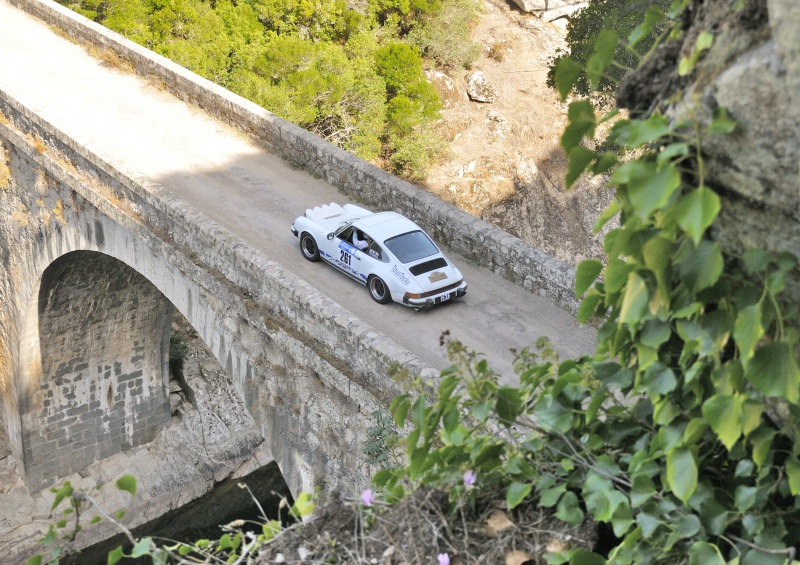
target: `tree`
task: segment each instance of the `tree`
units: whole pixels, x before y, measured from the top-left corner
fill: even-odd
[[[627,38],[643,20],[649,9],[652,14],[661,13],[669,7],[673,0],[591,0],[587,6],[573,14],[567,26],[567,52],[559,52],[549,66],[547,85],[555,89],[556,83],[555,74],[557,66],[562,59],[569,58],[581,65],[585,66],[593,54],[600,32],[604,29],[612,31],[620,38]],[[615,64],[607,69],[605,75],[601,78],[598,90],[602,92],[612,92],[627,71],[638,66],[641,56],[648,52],[654,44],[656,37],[666,29],[663,24],[656,27],[639,41],[635,50],[626,48],[624,43],[620,44],[614,54]],[[585,73],[581,73],[573,88],[574,94],[585,95],[590,92],[589,81]]]

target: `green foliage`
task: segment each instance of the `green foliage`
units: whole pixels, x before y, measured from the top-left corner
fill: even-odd
[[[150,537],[135,538],[130,530],[118,521],[125,512],[121,510],[112,517],[84,490],[75,490],[68,480],[62,486],[49,489],[55,494],[51,510],[56,511],[68,500],[68,507],[62,510],[63,516],[73,516],[74,522],[70,527],[68,519],[58,519],[56,523],[50,526],[46,535],[39,541],[50,551],[49,555],[34,555],[26,561],[26,565],[58,565],[64,552],[60,540],[74,540],[81,529],[80,516],[91,508],[97,513],[89,524],[105,520],[115,526],[127,539],[128,554],[122,544],[109,552],[107,558],[108,565],[114,565],[125,559],[136,559],[147,557],[153,565],[165,565],[169,563],[237,563],[248,562],[261,548],[279,535],[284,529],[281,519],[268,519],[247,485],[239,484],[240,488],[246,489],[261,512],[263,521],[258,524],[237,520],[221,527],[224,532],[217,540],[201,539],[191,543],[177,542]],[[301,493],[291,507],[284,498],[278,509],[288,508],[288,513],[298,524],[311,515],[315,507],[310,493]],[[132,475],[124,475],[114,483],[118,490],[128,492],[133,498],[137,491],[137,481]],[[253,533],[260,529],[261,533]]]
[[[558,69],[563,65],[569,65],[569,72],[575,73],[575,79],[570,81],[570,90],[579,95],[585,95],[594,90],[610,93],[628,70],[637,66],[641,57],[653,47],[657,36],[664,32],[663,15],[673,0],[591,0],[587,6],[573,14],[567,26],[567,52],[560,53],[551,61],[546,84],[554,88],[560,83],[558,73],[568,72],[566,68]],[[627,42],[617,43],[616,38],[628,38]],[[600,47],[602,55],[598,58],[596,47]],[[558,88],[563,98],[567,94]],[[563,61],[571,61],[574,65]],[[612,57],[615,62],[611,64]]]
[[[470,67],[480,54],[480,45],[471,41],[471,27],[479,16],[480,5],[474,0],[451,0],[443,4],[441,10],[421,16],[419,25],[414,28],[408,35],[408,40],[419,48],[421,53],[441,67],[457,69]]]
[[[170,336],[169,361],[170,370],[174,376],[182,371],[184,362],[189,352],[189,346],[182,333],[172,333]]]
[[[730,134],[737,125],[724,109],[718,109],[709,123],[677,123],[656,112],[632,120],[599,115],[588,99],[571,102],[562,145],[569,158],[569,182],[584,172],[610,172],[618,197],[598,222],[596,230],[618,215],[620,225],[605,235],[606,266],[594,259],[582,263],[576,271],[575,292],[584,296],[577,318],[583,323],[594,317],[600,324],[596,355],[561,362],[547,347],[538,355],[524,349],[514,363],[520,386],[502,385],[484,361],[454,341],[447,345],[453,365],[445,372],[434,398],[401,396],[392,405],[397,425],[409,420],[412,429],[404,441],[407,465],[378,473],[373,480],[391,499],[420,484],[448,488],[455,507],[478,489],[504,487],[509,509],[533,497],[567,523],[576,524],[588,517],[609,524],[616,540],[607,556],[576,549],[549,562],[634,564],[653,563],[788,563],[800,541],[800,331],[800,311],[784,296],[788,281],[800,275],[796,256],[751,249],[740,255],[728,251],[707,235],[721,207],[719,196],[705,182],[702,142],[709,136]],[[587,63],[560,62],[556,85],[564,97],[580,79],[579,67],[587,67],[588,86],[600,89],[618,44],[617,34],[603,34]],[[616,118],[607,144],[593,144],[599,123]],[[474,488],[464,482],[467,471],[478,478]],[[618,154],[588,147],[620,147]],[[708,47],[710,39],[698,40],[698,51]],[[643,31],[630,36],[641,42]]]
[[[371,0],[357,12],[343,0],[310,1],[268,0],[114,0],[80,0],[76,2],[64,1],[65,5],[205,77],[257,103],[280,116],[370,161],[379,158],[396,172],[410,178],[423,178],[431,161],[440,154],[441,140],[430,125],[439,118],[441,103],[437,92],[424,76],[420,48],[426,56],[442,65],[468,65],[477,52],[469,37],[469,24],[477,13],[475,0]]]
[[[366,462],[371,465],[378,465],[382,467],[388,466],[392,453],[393,442],[396,436],[396,431],[394,427],[392,417],[379,410],[375,410],[372,414],[375,421],[374,425],[367,428],[367,438],[361,451],[366,457]]]

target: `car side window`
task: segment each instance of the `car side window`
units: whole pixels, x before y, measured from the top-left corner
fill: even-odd
[[[388,257],[386,257],[384,253],[382,248],[373,240],[369,237],[370,244],[364,251],[367,255],[373,258],[384,262],[388,262]]]
[[[345,228],[336,233],[336,237],[344,241],[351,242],[352,234],[355,228],[352,226],[346,226]]]

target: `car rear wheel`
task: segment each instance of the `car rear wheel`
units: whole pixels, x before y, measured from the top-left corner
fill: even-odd
[[[300,239],[300,245],[302,253],[305,259],[312,262],[320,261],[319,249],[313,236],[307,232],[302,232]]]
[[[368,287],[372,299],[381,304],[387,304],[391,299],[391,295],[387,286],[383,280],[376,276],[371,276],[368,281]]]

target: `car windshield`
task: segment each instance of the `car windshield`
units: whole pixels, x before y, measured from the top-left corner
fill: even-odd
[[[415,231],[390,238],[385,241],[385,245],[398,259],[401,263],[406,264],[440,252],[436,246],[424,232],[420,231]]]

